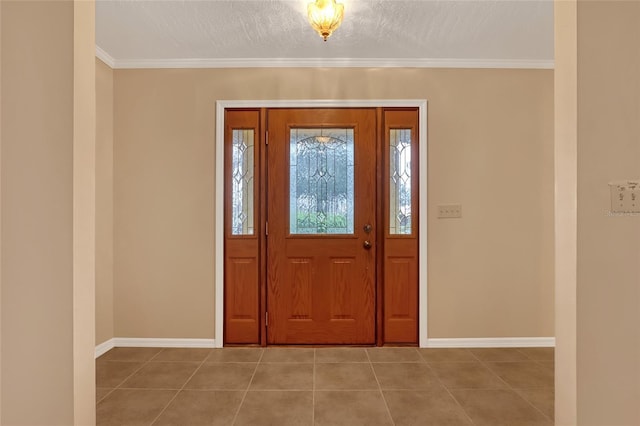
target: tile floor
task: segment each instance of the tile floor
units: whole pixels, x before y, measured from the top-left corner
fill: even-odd
[[[97,425],[147,425],[320,426],[339,425],[352,426],[467,425],[486,426],[552,425],[554,412],[554,353],[553,348],[455,349],[384,348],[243,348],[205,349],[114,348],[96,360],[97,402]]]

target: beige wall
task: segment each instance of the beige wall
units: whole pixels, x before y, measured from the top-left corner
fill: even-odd
[[[2,1],[2,10],[2,167],[2,401],[2,424],[71,424],[73,420],[73,301],[72,214],[73,120],[73,4],[57,2],[45,4],[10,2]]]
[[[96,313],[96,345],[104,342],[114,337],[113,328],[114,321],[113,316],[113,70],[101,61],[96,58],[96,113],[97,117],[96,128]]]
[[[0,5],[2,41],[1,154],[1,291],[1,362],[2,416],[0,423],[4,425],[54,425],[91,424],[95,422],[95,391],[93,367],[94,300],[91,259],[93,251],[91,233],[83,226],[93,222],[88,200],[93,189],[90,180],[92,157],[78,157],[94,145],[94,90],[86,87],[94,84],[93,3],[88,1],[72,2],[19,2],[1,1]],[[74,223],[74,214],[83,218]]]
[[[577,208],[577,28],[577,4],[575,0],[555,1],[555,69],[554,73],[555,83],[554,105],[555,115],[555,274],[556,289],[555,308],[556,315],[555,384],[555,421],[558,426],[571,426],[577,424],[576,329],[576,314]]]
[[[640,419],[640,263],[640,216],[611,217],[607,213],[610,207],[608,182],[623,179],[640,179],[640,2],[579,1],[577,13],[577,64],[578,158],[577,317],[577,369],[578,425],[640,425]]]
[[[73,141],[73,289],[73,403],[74,425],[91,425],[96,423],[95,396],[95,306],[96,250],[96,79],[95,56],[95,0],[73,0],[73,7]]]
[[[194,69],[188,70],[115,70],[114,79],[114,334],[119,337],[214,338],[214,165],[215,101],[242,99],[427,99],[429,128],[429,337],[525,337],[554,335],[553,252],[553,70],[356,69]],[[462,203],[464,217],[459,220],[436,220],[436,205],[445,203]]]
[[[2,344],[2,260],[2,213],[2,198],[1,194],[2,180],[2,133],[1,129],[2,123],[2,104],[1,99],[3,98],[2,89],[2,64],[3,60],[2,51],[2,6],[0,3],[0,424],[2,420]]]
[[[558,296],[556,370],[556,425],[605,425],[628,426],[640,424],[640,327],[640,216],[611,215],[608,182],[640,177],[640,3],[608,1],[563,1],[556,4],[556,169],[564,173],[558,173],[556,209],[558,236],[557,240],[558,266],[556,287]]]

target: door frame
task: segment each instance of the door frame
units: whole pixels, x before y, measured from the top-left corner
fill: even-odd
[[[427,100],[420,99],[398,100],[385,100],[246,100],[242,101],[222,100],[216,101],[215,168],[215,198],[214,202],[215,218],[214,265],[215,327],[214,346],[220,348],[224,343],[224,226],[224,148],[225,108],[336,108],[417,107],[419,118],[419,168],[418,172],[420,184],[419,189],[418,280],[419,299],[418,303],[419,315],[419,347],[427,347],[427,307],[427,273],[428,269],[427,260],[428,175]]]

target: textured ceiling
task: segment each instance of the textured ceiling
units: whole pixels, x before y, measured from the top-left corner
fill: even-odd
[[[397,60],[405,63],[409,60],[476,61],[512,61],[550,63],[553,59],[553,0],[505,0],[495,1],[481,0],[451,1],[345,0],[345,18],[343,24],[326,43],[311,29],[306,20],[306,0],[285,1],[269,0],[256,1],[184,0],[177,1],[157,0],[98,0],[96,7],[96,42],[99,49],[116,64],[133,64],[137,62],[160,63],[175,60],[243,60],[247,61],[315,59],[319,60],[336,58]]]

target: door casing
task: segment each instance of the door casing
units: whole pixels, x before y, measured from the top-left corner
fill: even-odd
[[[224,343],[224,186],[224,148],[225,108],[333,108],[418,107],[420,132],[419,137],[419,179],[421,183],[419,191],[419,240],[418,244],[419,256],[418,284],[419,296],[419,347],[427,347],[427,230],[427,188],[428,184],[427,179],[427,135],[428,131],[427,122],[427,100],[313,100],[293,101],[279,100],[277,101],[216,101],[216,143],[215,208],[214,286],[215,292],[215,347],[222,347]]]

